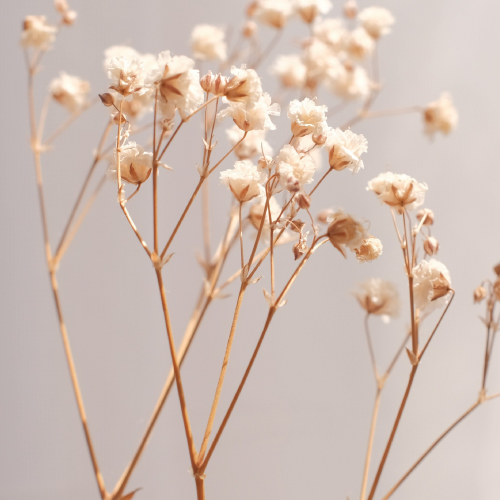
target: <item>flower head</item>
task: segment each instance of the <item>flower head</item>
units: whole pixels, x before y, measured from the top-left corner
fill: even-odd
[[[363,27],[358,27],[349,34],[346,38],[345,48],[351,58],[358,60],[362,60],[372,53],[375,47],[375,42],[374,40]]]
[[[283,189],[298,191],[304,185],[313,182],[313,175],[317,168],[312,158],[307,154],[299,154],[292,145],[285,145],[281,150],[276,160],[277,164],[277,171],[280,177],[280,183]]]
[[[125,97],[135,93],[142,95],[149,90],[145,85],[146,74],[146,70],[143,62],[139,56],[117,56],[109,59],[107,70],[108,78],[114,83],[109,87]]]
[[[415,307],[420,310],[426,310],[430,311],[437,307],[445,305],[449,301],[448,293],[451,289],[451,280],[449,272],[445,265],[435,259],[430,259],[429,261],[423,260],[412,270]]]
[[[220,177],[222,183],[230,189],[236,199],[241,203],[248,201],[265,193],[264,187],[262,185],[266,178],[265,173],[249,160],[244,160],[235,162],[234,168],[221,172]]]
[[[359,248],[355,248],[356,259],[360,262],[370,262],[377,259],[382,253],[383,247],[381,241],[377,238],[371,236],[363,240],[363,241]]]
[[[87,96],[90,90],[90,84],[76,76],[71,76],[63,72],[61,72],[58,78],[53,79],[49,87],[52,97],[71,112],[76,112],[82,109],[87,101]]]
[[[234,75],[226,84],[224,94],[228,101],[235,102],[241,102],[249,104],[254,103],[259,101],[262,95],[262,87],[260,78],[255,70],[246,68],[246,65],[242,65],[241,68],[232,67],[230,72]]]
[[[125,182],[136,185],[144,183],[149,177],[152,171],[152,165],[153,157],[152,153],[145,152],[143,148],[134,142],[129,142],[121,147],[120,154],[120,171],[121,179]],[[114,163],[110,170],[110,174],[116,175],[117,170],[116,157],[114,159]]]
[[[342,20],[343,19],[333,18],[318,20],[314,25],[313,29],[313,33],[315,37],[335,52],[339,52],[344,49],[344,43],[348,32]]]
[[[282,29],[293,12],[292,3],[288,0],[258,0],[255,14],[257,18],[262,24],[278,29]]]
[[[57,32],[57,28],[48,24],[45,16],[27,16],[24,21],[22,34],[21,37],[21,45],[24,47],[32,47],[44,50],[47,50],[51,48],[51,44],[55,41],[55,36]]]
[[[398,291],[392,283],[376,278],[372,278],[360,284],[360,290],[355,293],[356,298],[363,309],[369,314],[392,317],[397,317],[400,309],[400,303]]]
[[[290,102],[287,115],[292,122],[291,126],[292,132],[296,138],[308,135],[321,133],[326,127],[326,113],[328,109],[325,105],[318,106],[313,99],[306,98],[301,101],[295,100]]]
[[[325,146],[329,153],[329,163],[331,168],[338,171],[344,170],[346,168],[350,169],[353,173],[357,173],[360,169],[364,168],[363,162],[360,158],[361,154],[367,151],[367,142],[366,137],[353,133],[350,129],[343,131],[339,128],[334,130],[332,129],[328,135]]]
[[[458,120],[458,114],[451,97],[449,93],[443,93],[439,99],[428,104],[423,111],[423,115],[425,127],[425,132],[432,137],[438,130],[444,134],[448,134],[457,126]]]
[[[358,18],[362,25],[369,35],[376,39],[380,38],[383,35],[390,33],[390,27],[394,24],[395,20],[391,13],[387,9],[380,7],[374,7],[376,6],[363,9],[358,15]]]
[[[355,219],[355,218],[339,209],[328,217],[329,223],[327,234],[334,247],[341,252],[344,257],[346,257],[345,248],[346,246],[352,251],[359,249],[365,240],[370,237],[362,223]]]
[[[194,27],[191,36],[191,45],[195,58],[202,60],[226,60],[227,56],[226,51],[227,49],[225,39],[225,34],[223,29],[209,24],[201,24]]]
[[[427,189],[427,185],[419,182],[405,174],[395,174],[391,172],[386,172],[369,181],[367,189],[373,191],[377,196],[381,202],[395,208],[401,213],[404,209],[408,210],[412,210],[423,204]]]
[[[310,24],[314,21],[319,14],[326,14],[331,10],[332,6],[330,0],[295,0],[295,7],[296,11],[300,16],[305,23]]]
[[[336,95],[344,99],[359,99],[364,98],[369,94],[372,84],[364,67],[354,65],[347,60],[343,64],[339,64],[329,70],[326,76],[326,83]]]
[[[306,82],[307,69],[299,55],[294,54],[290,55],[282,55],[278,57],[271,71],[277,76],[284,87],[293,88],[303,88]]]

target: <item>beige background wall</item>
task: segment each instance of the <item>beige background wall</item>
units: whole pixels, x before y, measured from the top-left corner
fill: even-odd
[[[441,0],[403,1],[383,0],[398,20],[393,32],[381,44],[381,74],[386,86],[375,109],[427,103],[446,90],[451,91],[460,113],[460,126],[453,135],[430,142],[423,134],[419,116],[407,116],[368,122],[357,127],[370,141],[364,171],[355,177],[344,171],[322,188],[314,207],[340,206],[371,221],[372,231],[385,242],[383,258],[370,265],[360,265],[351,257],[346,261],[325,245],[306,269],[274,323],[248,383],[208,470],[207,498],[221,500],[354,498],[358,495],[374,390],[362,327],[362,313],[349,292],[360,281],[374,275],[394,280],[405,293],[401,258],[387,209],[363,190],[368,180],[387,169],[409,174],[429,184],[427,203],[436,213],[435,233],[441,243],[440,258],[449,268],[458,295],[420,371],[379,488],[382,495],[425,448],[456,417],[476,400],[480,380],[484,335],[470,294],[500,259],[498,138],[500,122],[498,47],[499,3],[491,1],[461,2]],[[49,0],[2,1],[0,119],[2,151],[1,203],[0,500],[86,500],[98,497],[64,359],[44,261],[33,168],[28,143],[25,67],[18,41],[22,18],[28,14],[53,14]],[[170,366],[154,274],[116,205],[114,187],[108,184],[82,228],[59,271],[62,300],[97,454],[109,489],[118,478],[136,446]],[[50,80],[60,69],[90,79],[94,94],[107,88],[101,65],[103,49],[115,43],[129,43],[142,52],[170,51],[189,54],[187,42],[192,26],[201,22],[227,25],[241,22],[244,3],[226,0],[198,1],[74,1],[70,4],[79,14],[77,25],[64,32],[44,62],[37,89],[39,103]],[[498,498],[500,487],[500,401],[482,407],[444,442],[393,497],[402,500],[438,499],[475,500]],[[189,499],[195,494],[176,393],[172,395],[129,487],[144,487],[137,499]],[[52,240],[57,240],[106,119],[105,110],[96,106],[47,154],[44,165]],[[226,342],[233,296],[212,308],[183,368],[189,409],[197,443],[201,440]],[[194,259],[194,249],[201,247],[198,204],[176,242],[175,264],[165,270],[177,343],[197,295],[201,273]],[[192,122],[166,160],[176,170],[163,176],[161,215],[164,229],[171,228],[196,180],[194,165],[201,155],[197,124]],[[238,330],[217,422],[221,419],[246,365],[266,315],[260,284],[250,291]],[[380,456],[409,373],[409,363],[402,357],[383,397],[379,431],[375,444],[375,459]],[[381,360],[387,360],[404,330],[404,317],[388,327],[373,321],[375,344]],[[214,235],[219,234],[229,202],[227,192],[213,179]],[[276,53],[292,51],[290,44],[305,34],[304,26],[294,20]],[[145,191],[132,209],[139,223],[149,224],[149,192]],[[500,359],[496,355],[488,386],[494,392],[500,390]],[[285,119],[280,131],[269,137],[276,149],[289,134]],[[55,127],[65,116],[55,105],[48,125]],[[263,71],[264,89],[275,90],[271,77]],[[283,253],[284,269],[290,268],[291,254]]]

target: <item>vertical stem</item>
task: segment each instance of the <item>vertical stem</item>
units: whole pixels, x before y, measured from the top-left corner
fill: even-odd
[[[205,500],[205,498],[204,477],[200,477],[196,474],[195,478],[197,494],[197,500]]]
[[[242,227],[242,202],[240,202],[239,205],[239,229],[240,247],[241,265],[242,269],[243,269],[245,265],[244,256],[243,242]]]
[[[156,89],[155,96],[154,116],[153,135],[153,203],[153,217],[154,239],[154,252],[157,256],[158,252],[158,201],[157,197],[158,169],[157,150],[156,141],[156,119],[157,113],[158,93],[158,89]]]
[[[369,326],[369,321],[370,313],[367,312],[364,319],[365,332],[367,339],[371,361],[373,371],[376,383],[378,383],[379,379],[379,375],[377,367],[375,355],[371,338]]]

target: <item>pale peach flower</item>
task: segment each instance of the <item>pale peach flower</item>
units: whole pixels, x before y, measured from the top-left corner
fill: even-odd
[[[300,137],[312,134],[321,133],[326,127],[326,113],[329,109],[323,105],[316,105],[315,100],[306,98],[301,101],[296,99],[291,101],[289,105],[287,115],[291,122],[291,130],[295,137]]]
[[[372,53],[375,47],[375,41],[367,32],[363,27],[359,27],[354,30],[346,37],[345,49],[351,58],[359,60],[363,60]]]
[[[263,184],[266,178],[266,174],[249,160],[244,160],[235,162],[234,168],[221,172],[220,177],[221,183],[229,188],[237,200],[242,203],[250,200],[254,198],[265,194],[265,190]]]
[[[372,84],[364,67],[354,65],[348,61],[342,64],[333,66],[326,75],[325,83],[336,95],[344,99],[357,99],[366,98],[370,92]]]
[[[289,18],[293,13],[293,8],[290,0],[258,0],[255,14],[257,18],[262,24],[278,29],[282,29],[285,25]]]
[[[254,130],[249,132],[248,132],[245,138],[233,151],[240,160],[246,159],[250,159],[256,156],[261,156],[263,151],[266,156],[273,156],[273,150],[269,144],[265,139],[266,132],[263,130]],[[234,124],[232,127],[226,130],[226,134],[230,142],[234,146],[242,139],[244,132]]]
[[[243,65],[239,68],[234,66],[231,68],[231,72],[234,76],[227,82],[224,91],[224,95],[230,102],[242,102],[248,104],[254,103],[259,101],[262,95],[262,87],[260,78],[255,70],[246,68],[246,65]]]
[[[383,35],[390,33],[390,27],[394,24],[395,20],[391,13],[385,8],[373,6],[364,9],[358,14],[358,18],[362,25],[369,35],[376,39],[380,38]]]
[[[271,71],[277,76],[284,87],[291,88],[302,88],[305,86],[307,73],[307,69],[299,55],[291,54],[293,55],[282,55],[278,57]]]
[[[294,186],[296,180],[298,189],[292,189],[297,191],[304,185],[313,182],[313,176],[317,168],[317,167],[312,158],[307,154],[299,154],[292,145],[285,145],[281,150],[276,159],[277,165],[277,171],[280,176],[280,181],[281,185],[284,189],[291,190],[290,187]]]
[[[296,11],[300,16],[304,22],[309,24],[313,22],[319,14],[325,14],[329,12],[332,7],[332,3],[328,0],[295,0],[295,7]]]
[[[134,93],[141,95],[149,91],[145,83],[147,75],[144,64],[140,57],[135,56],[131,57],[123,56],[109,58],[109,64],[107,68],[107,73],[108,77],[112,82],[111,89],[126,97]]]
[[[368,238],[364,239],[362,243],[359,248],[355,248],[356,259],[360,262],[370,262],[377,259],[382,253],[383,247],[381,241],[377,238],[371,236]]]
[[[121,145],[120,158],[120,171],[121,179],[125,182],[136,185],[141,184],[148,179],[152,171],[152,167],[153,157],[152,153],[145,152],[141,146],[131,141],[122,146]],[[108,175],[114,180],[116,176],[117,169],[116,162],[116,155],[114,155],[114,162],[109,171]]]
[[[225,33],[223,29],[209,24],[201,24],[195,26],[191,34],[191,46],[195,58],[202,60],[226,60],[227,56],[227,49],[225,39]]]
[[[328,217],[329,225],[327,230],[327,234],[330,241],[336,249],[340,251],[345,258],[346,256],[345,249],[346,245],[353,252],[361,246],[366,239],[370,237],[362,223],[350,215],[339,209]]]
[[[50,49],[52,44],[55,40],[55,36],[57,32],[57,28],[48,23],[45,16],[27,16],[24,21],[23,26],[23,30],[21,36],[21,45],[24,47],[33,47],[39,49],[46,50]]]
[[[87,102],[88,93],[90,92],[90,86],[89,82],[83,80],[78,77],[69,75],[61,71],[59,77],[54,79],[50,84],[49,89],[54,99],[71,112],[73,113],[82,109]]]
[[[342,19],[334,18],[330,18],[326,19],[321,19],[316,22],[313,27],[313,33],[316,38],[325,44],[336,52],[339,52],[344,49],[345,42],[348,32]]]
[[[316,84],[324,82],[328,83],[333,78],[337,78],[342,70],[342,64],[337,55],[338,55],[328,44],[315,37],[304,46],[302,56],[303,62],[307,69],[307,82],[309,86],[312,83]]]
[[[450,133],[458,125],[458,113],[454,105],[450,93],[443,93],[439,99],[430,103],[424,108],[423,115],[425,128],[425,132],[432,137],[437,132],[442,132],[444,135]]]
[[[356,174],[360,169],[364,168],[363,162],[360,158],[362,153],[366,152],[368,144],[366,138],[362,135],[353,133],[350,129],[343,131],[339,128],[329,130],[325,146],[329,154],[329,164],[332,169],[339,171],[343,170],[347,168]]]
[[[435,259],[430,259],[429,261],[423,260],[412,270],[415,307],[422,311],[424,310],[429,311],[447,304],[449,300],[449,292],[451,288],[451,280],[449,272],[445,265]]]
[[[385,281],[378,278],[372,278],[360,284],[360,290],[355,292],[355,296],[361,306],[367,313],[377,315],[393,318],[398,316],[400,311],[400,301],[397,289],[391,282]]]

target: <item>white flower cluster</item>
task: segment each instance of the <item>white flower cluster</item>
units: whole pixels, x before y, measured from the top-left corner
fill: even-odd
[[[433,101],[426,106],[423,112],[425,131],[429,136],[433,136],[437,132],[442,132],[444,135],[450,133],[458,125],[458,114],[449,93],[443,93],[437,101]]]
[[[137,185],[144,183],[149,177],[152,171],[152,163],[153,157],[152,153],[147,152],[139,145],[132,141],[127,143],[120,148],[120,174],[122,181],[126,182],[130,184]],[[108,171],[108,176],[113,180],[117,173],[117,158],[114,154],[114,162]]]
[[[225,40],[225,34],[223,29],[218,27],[206,24],[202,24],[194,27],[191,36],[191,46],[195,58],[202,60],[226,60],[227,56],[227,48]]]
[[[412,270],[415,307],[421,311],[425,310],[429,312],[436,308],[441,307],[447,304],[449,300],[449,292],[451,288],[451,280],[449,272],[445,265],[435,259],[430,259],[429,261],[423,260]]]
[[[26,48],[31,47],[44,50],[47,50],[51,48],[52,44],[55,40],[55,36],[57,32],[57,28],[48,23],[45,16],[27,16],[24,21],[23,26],[23,30],[21,36],[21,45]]]
[[[392,283],[376,278],[372,278],[360,284],[360,290],[355,292],[355,296],[361,306],[367,313],[376,315],[385,316],[389,318],[393,318],[399,316],[400,307],[400,303],[398,291]]]
[[[90,90],[90,84],[78,77],[69,75],[64,72],[61,72],[58,78],[55,79],[50,83],[49,90],[53,98],[72,113],[80,111],[87,104],[87,97]]]

